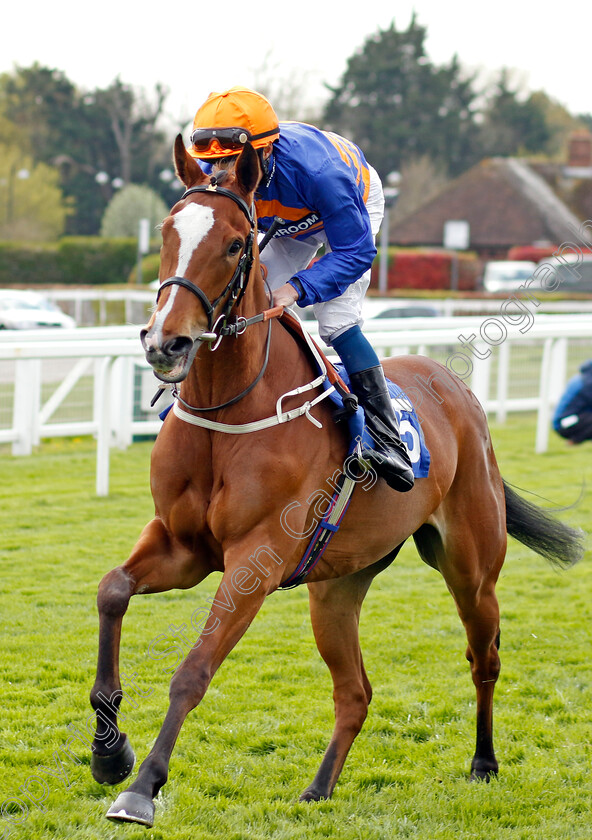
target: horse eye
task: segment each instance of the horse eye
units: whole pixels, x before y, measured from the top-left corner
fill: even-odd
[[[243,243],[239,240],[235,240],[230,246],[228,250],[229,256],[234,256],[239,253],[243,246]]]

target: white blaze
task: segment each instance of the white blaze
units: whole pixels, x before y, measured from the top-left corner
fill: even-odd
[[[189,204],[174,216],[174,226],[180,238],[179,259],[176,271],[176,276],[184,276],[194,251],[207,234],[214,224],[214,213],[213,208],[195,204]]]
[[[162,331],[164,323],[170,311],[171,311],[176,294],[179,288],[178,286],[173,286],[170,291],[170,294],[164,306],[156,313],[154,323],[150,334],[146,339],[146,346],[149,347],[153,346],[156,347],[160,346],[162,339]]]
[[[175,273],[176,277],[184,277],[194,251],[205,237],[214,224],[214,213],[212,208],[194,204],[189,204],[175,215],[173,224],[179,236],[180,241],[177,267]],[[172,309],[179,287],[174,285],[170,290],[170,294],[164,306],[156,313],[151,335],[146,338],[146,346],[159,347],[162,341],[162,332],[165,321]]]

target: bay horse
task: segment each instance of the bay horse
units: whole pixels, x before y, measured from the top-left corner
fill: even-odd
[[[255,191],[262,173],[256,152],[248,143],[231,169],[208,177],[187,153],[180,135],[173,146],[176,171],[186,190],[162,225],[161,283],[154,313],[140,335],[146,356],[161,381],[180,383],[176,408],[168,414],[156,440],[151,459],[151,487],[156,511],[127,560],[104,576],[98,589],[99,639],[97,678],[90,697],[98,718],[91,764],[95,780],[116,785],[131,773],[135,758],[127,736],[116,725],[122,695],[118,661],[122,620],[132,595],[192,588],[214,571],[223,574],[212,606],[197,629],[195,643],[171,679],[169,705],[160,733],[132,785],[119,796],[106,815],[111,819],[153,825],[155,796],[167,780],[170,757],[185,717],[199,704],[219,666],[243,635],[268,596],[294,577],[326,499],[323,487],[343,468],[350,439],[318,384],[318,370],[311,355],[275,315],[263,278],[253,207]],[[358,623],[362,603],[374,577],[392,563],[404,542],[412,535],[422,560],[439,571],[452,595],[468,640],[466,653],[476,691],[476,744],[470,778],[487,780],[499,770],[492,741],[493,692],[499,671],[499,609],[494,588],[506,553],[507,532],[560,566],[573,565],[583,552],[580,534],[519,497],[501,479],[483,409],[466,385],[443,366],[422,356],[387,359],[384,370],[413,400],[431,456],[430,473],[405,494],[396,493],[381,479],[356,485],[346,514],[322,557],[306,578],[314,636],[334,683],[335,727],[317,774],[300,797],[304,801],[330,798],[351,746],[365,720],[372,692],[359,646]]]

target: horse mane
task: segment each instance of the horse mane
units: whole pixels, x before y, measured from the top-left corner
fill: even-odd
[[[237,162],[237,156],[230,156],[222,158],[218,158],[213,161],[213,173],[222,175],[223,173],[227,174],[234,170]],[[222,184],[222,181],[217,182]]]
[[[230,174],[230,170],[217,170],[212,172],[210,176],[210,182],[213,187],[217,186],[221,186],[227,181]]]

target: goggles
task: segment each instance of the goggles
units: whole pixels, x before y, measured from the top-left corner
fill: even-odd
[[[241,128],[198,128],[193,131],[190,138],[193,148],[196,152],[206,152],[215,140],[221,149],[228,151],[240,151],[247,142],[256,140],[279,133],[277,127],[268,131],[257,134],[252,134],[247,129]]]

